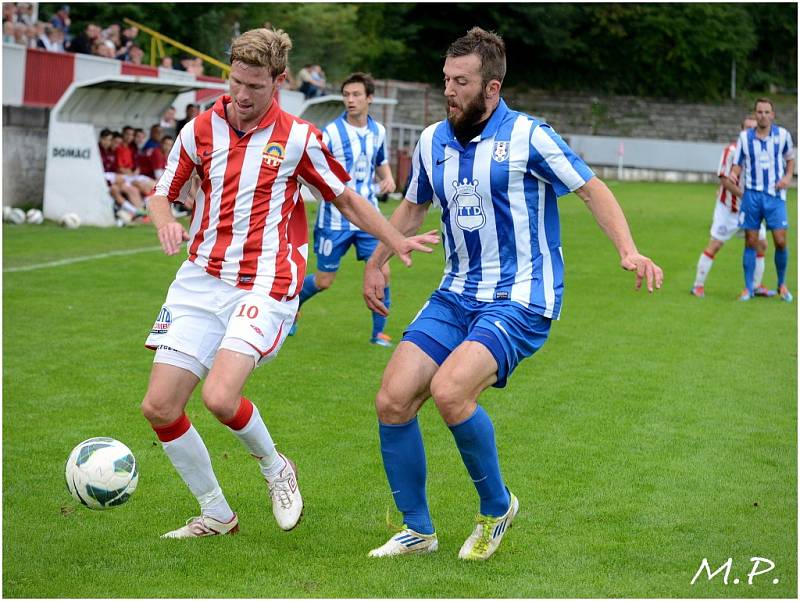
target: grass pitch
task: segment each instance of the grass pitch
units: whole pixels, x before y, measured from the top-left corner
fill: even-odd
[[[240,535],[199,541],[161,541],[158,536],[198,512],[195,501],[174,472],[138,408],[147,383],[152,354],[142,346],[181,259],[150,251],[26,271],[9,269],[113,251],[157,246],[152,228],[63,230],[54,226],[3,226],[3,597],[797,597],[797,308],[774,299],[734,302],[741,287],[741,240],[730,241],[717,257],[702,301],[689,295],[697,259],[707,241],[715,190],[709,184],[611,184],[626,212],[640,249],[665,268],[665,287],[653,297],[633,291],[633,276],[619,269],[616,254],[576,195],[560,200],[567,287],[563,312],[543,350],[520,366],[505,391],[488,390],[481,400],[494,421],[505,480],[521,501],[520,515],[494,558],[475,566],[456,559],[458,549],[472,528],[478,500],[450,434],[430,402],[420,413],[429,466],[428,492],[441,549],[432,556],[371,560],[365,554],[391,535],[384,522],[391,499],[380,459],[373,399],[390,352],[367,344],[371,319],[360,298],[361,266],[349,254],[333,288],[305,305],[298,335],[288,340],[275,362],[255,372],[245,392],[258,406],[280,448],[297,462],[307,513],[297,529],[285,534],[274,524],[257,467],[236,440],[193,398],[187,410],[209,448],[220,483],[240,518]],[[140,485],[128,505],[95,513],[75,504],[63,484],[63,464],[71,448],[83,439],[99,435],[116,437],[131,447],[140,464]],[[412,270],[393,262],[393,308],[388,330],[396,340],[440,279],[443,260],[439,249],[431,256],[416,255]],[[705,557],[714,570],[732,557],[729,579],[703,577],[690,584]],[[797,293],[797,230],[790,230],[790,288]],[[768,558],[776,568],[747,582],[752,557]],[[795,190],[789,200],[791,224],[797,223]],[[775,285],[771,249],[765,282]],[[431,214],[425,227],[437,227],[438,215]]]

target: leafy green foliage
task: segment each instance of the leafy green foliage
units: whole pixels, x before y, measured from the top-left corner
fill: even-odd
[[[441,549],[433,555],[378,562],[365,555],[391,535],[384,522],[391,497],[381,465],[373,400],[390,352],[367,344],[371,319],[360,298],[361,264],[346,256],[334,286],[305,305],[298,335],[288,340],[274,361],[255,372],[244,393],[257,404],[280,449],[297,462],[306,505],[305,518],[294,532],[281,532],[274,523],[256,465],[235,438],[205,410],[196,392],[186,410],[207,444],[222,488],[241,519],[238,536],[196,541],[163,541],[157,537],[197,512],[196,503],[177,476],[140,411],[153,355],[142,345],[182,257],[166,257],[157,250],[3,275],[3,596],[7,598],[262,598],[266,597],[423,598],[691,598],[797,598],[797,327],[795,307],[774,299],[734,302],[741,287],[741,242],[734,238],[719,252],[702,301],[689,295],[697,259],[707,240],[715,193],[712,185],[612,183],[642,251],[654,257],[666,271],[665,287],[653,296],[633,291],[633,275],[618,269],[616,253],[575,195],[559,200],[566,271],[565,311],[542,350],[519,366],[506,390],[487,389],[480,401],[494,421],[504,477],[521,502],[521,511],[496,556],[484,565],[464,565],[456,552],[473,527],[478,500],[451,436],[430,401],[420,413],[429,467],[428,491]],[[141,474],[138,489],[125,506],[102,512],[89,511],[73,501],[63,484],[63,461],[75,443],[95,435],[113,436],[130,446]],[[67,230],[51,225],[3,227],[4,269],[117,250],[153,247],[156,238],[151,228]],[[440,251],[415,257],[411,270],[392,263],[393,306],[387,329],[396,341],[441,277],[442,257]],[[689,584],[704,557],[716,567],[732,556],[739,586],[717,579]],[[776,570],[745,584],[752,555],[772,559]],[[789,286],[796,292],[797,245],[790,241]],[[789,192],[790,220],[797,221],[797,193]],[[770,250],[765,283],[775,283]],[[430,214],[423,228],[438,228],[438,214]]]
[[[502,34],[508,47],[507,84],[549,89],[565,89],[686,99],[721,99],[729,95],[731,63],[736,61],[740,89],[764,92],[775,88],[793,91],[797,89],[797,5],[792,3],[645,3],[583,4],[561,3],[323,3],[164,3],[78,4],[72,7],[75,33],[91,20],[106,25],[127,16],[223,61],[233,33],[268,24],[287,30],[294,42],[292,65],[295,72],[306,63],[321,62],[331,81],[339,80],[353,70],[370,71],[379,77],[439,83],[443,55],[449,44],[475,24]],[[42,3],[39,12],[45,17],[55,12],[57,4]]]

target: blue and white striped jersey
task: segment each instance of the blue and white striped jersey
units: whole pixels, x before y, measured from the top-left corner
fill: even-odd
[[[378,208],[378,201],[373,189],[376,167],[388,163],[388,154],[385,147],[385,127],[369,116],[366,128],[356,128],[347,122],[347,113],[345,112],[323,129],[323,141],[333,155],[345,168],[352,179],[346,184]],[[358,231],[358,227],[350,223],[332,203],[319,203],[316,226],[333,230]]]
[[[482,132],[463,149],[447,120],[434,124],[424,130],[415,149],[406,199],[419,204],[434,201],[442,210],[442,229],[446,263],[440,288],[479,301],[513,300],[548,318],[558,319],[562,302],[564,272],[557,198],[583,186],[594,174],[551,127],[525,114],[510,110],[502,99]]]
[[[757,138],[755,128],[742,131],[738,138],[733,160],[734,164],[741,165],[744,178],[744,189],[762,192],[786,200],[786,189],[776,190],[775,185],[785,174],[785,162],[794,158],[794,150],[791,134],[784,128],[773,124],[768,137],[764,139]]]

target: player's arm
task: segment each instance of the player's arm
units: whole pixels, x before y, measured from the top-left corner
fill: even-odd
[[[390,167],[388,163],[376,167],[376,175],[379,182],[380,190],[380,194],[388,194],[394,192],[396,188],[396,185],[392,175]]]
[[[789,159],[786,164],[786,168],[784,177],[776,184],[776,189],[781,189],[788,188],[791,184],[794,171],[794,166],[795,162],[794,159]]]
[[[333,203],[346,218],[358,227],[374,236],[391,249],[407,267],[411,265],[411,251],[417,251],[429,253],[433,250],[425,244],[438,244],[438,236],[433,232],[407,238],[387,221],[375,207],[362,197],[349,188],[345,188],[344,192],[333,200]]]
[[[611,241],[619,253],[621,266],[627,270],[636,272],[636,290],[640,289],[643,281],[646,280],[648,291],[652,293],[654,289],[660,288],[663,281],[663,272],[651,259],[639,253],[633,240],[627,221],[619,204],[610,190],[602,180],[595,176],[590,179],[581,187],[575,191],[584,201],[600,227]]]
[[[719,177],[722,187],[738,198],[742,198],[744,191],[734,182],[738,181],[738,176],[735,180],[728,176],[720,175]]]
[[[150,199],[148,207],[149,215],[157,233],[160,243],[165,254],[174,255],[179,251],[181,243],[189,239],[188,233],[172,214],[169,196],[176,198],[185,185],[195,172],[195,164],[192,159],[183,148],[182,136],[178,135],[166,163],[164,172],[156,185],[154,194]]]
[[[165,254],[170,255],[174,255],[178,253],[181,243],[189,239],[188,234],[185,229],[174,217],[172,213],[170,203],[166,196],[156,194],[150,198],[148,207],[150,218],[156,230],[162,248]]]
[[[384,316],[388,315],[388,311],[383,302],[385,283],[385,276],[381,269],[391,256],[393,252],[381,242],[365,265],[363,295],[368,308]],[[425,218],[430,203],[419,204],[405,200],[397,207],[388,222],[405,236],[413,236],[420,228]],[[436,232],[433,230],[426,233],[425,236],[435,236]]]

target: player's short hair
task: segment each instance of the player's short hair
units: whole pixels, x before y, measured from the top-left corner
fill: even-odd
[[[236,61],[240,61],[248,65],[268,68],[272,77],[275,78],[286,70],[289,51],[292,47],[291,38],[282,30],[260,28],[248,31],[233,40],[231,47],[231,64]]]
[[[745,127],[745,123],[748,121],[756,121],[756,119],[755,115],[751,113],[751,114],[746,115],[742,120],[741,124],[741,128],[744,129]]]
[[[756,99],[753,106],[753,110],[756,110],[756,108],[759,103],[765,103],[769,104],[774,113],[774,105],[772,101],[768,98],[764,97],[761,97]]]
[[[375,91],[375,84],[373,79],[370,74],[359,72],[354,72],[345,79],[341,85],[340,90],[343,94],[344,86],[355,83],[360,83],[364,85],[365,91],[367,96],[373,96]]]
[[[505,44],[502,38],[495,33],[487,31],[479,27],[473,27],[463,36],[451,44],[446,53],[446,57],[458,57],[473,54],[477,55],[481,62],[481,70],[482,82],[485,86],[491,80],[503,81],[506,71],[506,55]]]
[[[109,129],[105,128],[100,131],[99,136],[100,138],[104,138],[108,136],[112,136],[113,132]]]

